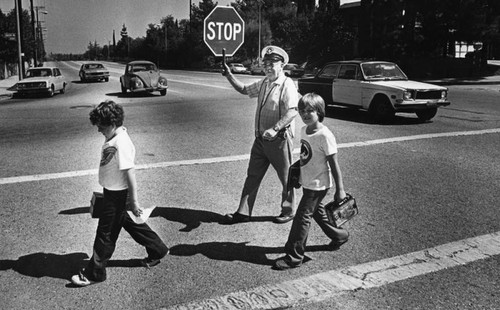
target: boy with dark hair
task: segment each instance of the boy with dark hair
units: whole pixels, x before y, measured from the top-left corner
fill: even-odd
[[[168,254],[169,249],[160,238],[146,223],[138,224],[131,219],[127,212],[127,206],[136,217],[142,215],[142,210],[138,202],[137,187],[134,165],[135,148],[123,124],[124,114],[122,106],[112,101],[106,101],[101,103],[90,112],[90,120],[105,137],[99,169],[99,182],[103,189],[104,196],[102,214],[100,215],[93,250],[93,254],[86,268],[82,270],[71,278],[72,283],[78,286],[85,286],[106,280],[106,266],[114,251],[118,237],[122,227],[129,233],[134,240],[145,247],[148,254],[146,258],[141,261],[142,265],[148,268],[157,265],[164,256]]]

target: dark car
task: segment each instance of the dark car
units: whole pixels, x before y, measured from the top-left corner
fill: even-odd
[[[94,62],[90,63],[86,63],[82,64],[82,65],[79,72],[80,79],[82,82],[91,81],[99,81],[104,80],[102,81],[108,82],[109,80],[109,72],[102,63]]]
[[[390,119],[398,112],[416,113],[420,120],[425,121],[432,119],[436,115],[438,107],[450,105],[447,97],[448,89],[441,86],[409,80],[402,70],[395,63],[382,61],[355,61],[340,61],[327,63],[313,76],[307,76],[298,79],[298,85],[299,91],[302,95],[311,92],[321,95],[327,104],[332,104],[353,107],[368,111],[375,121],[381,121]]]
[[[122,93],[126,93],[128,89],[132,92],[148,92],[159,91],[162,96],[166,95],[168,86],[167,83],[167,79],[160,74],[160,71],[154,63],[147,61],[142,60],[136,61],[129,62],[126,66],[124,75],[120,76],[121,89]]]

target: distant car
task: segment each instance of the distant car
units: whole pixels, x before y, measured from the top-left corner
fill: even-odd
[[[283,68],[283,74],[284,72],[286,76],[293,76],[292,73],[299,68],[299,65],[290,63],[287,63]]]
[[[229,63],[228,66],[231,72],[234,73],[241,73],[245,74],[249,73],[247,69],[243,64],[239,63]]]
[[[265,75],[265,68],[262,66],[255,65],[251,67],[250,72],[253,75]]]
[[[82,64],[79,73],[80,79],[82,82],[91,81],[99,81],[103,80],[106,82],[110,81],[109,80],[109,72],[102,63],[92,62],[93,63],[88,63]]]
[[[57,92],[64,94],[67,83],[59,68],[55,67],[37,67],[35,68],[31,68],[27,70],[25,78],[19,81],[16,85],[16,95],[35,94],[43,94],[52,97]]]
[[[302,95],[310,92],[314,92],[322,96],[326,103],[331,104],[353,107],[368,111],[375,121],[384,121],[390,119],[398,112],[416,113],[417,117],[422,121],[430,120],[436,115],[438,107],[451,105],[447,98],[448,89],[441,86],[409,80],[402,70],[395,63],[382,61],[339,61],[327,63],[313,76],[308,76],[298,79],[298,89]]]
[[[141,61],[134,61],[130,62],[126,65],[125,72],[120,78],[121,88],[121,92],[126,93],[128,89],[132,92],[150,92],[159,91],[162,96],[166,95],[168,86],[166,77],[161,76],[160,71],[154,63],[147,61],[139,60]]]

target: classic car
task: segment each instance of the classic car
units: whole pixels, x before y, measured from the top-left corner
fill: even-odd
[[[253,75],[265,75],[265,70],[263,66],[255,65],[251,67],[250,72]]]
[[[293,77],[301,77],[304,73],[304,68],[302,68],[297,64],[291,63],[287,63],[283,68],[284,73],[286,76]]]
[[[128,89],[132,92],[148,92],[159,91],[162,96],[166,95],[168,86],[167,83],[167,79],[160,74],[160,71],[154,63],[147,61],[139,60],[141,61],[134,61],[130,62],[126,65],[125,72],[120,78],[121,89],[122,93],[126,93]]]
[[[106,82],[110,81],[109,80],[109,72],[105,67],[104,65],[100,63],[93,62],[91,63],[86,63],[82,64],[79,73],[80,80],[83,82],[90,81],[98,81],[103,80]]]
[[[16,95],[35,94],[44,94],[52,97],[57,92],[64,94],[67,83],[59,68],[55,67],[37,67],[33,68],[29,68],[26,73],[25,77],[15,85]]]
[[[249,72],[245,66],[242,65],[244,64],[238,63],[229,63],[228,66],[231,72],[234,73],[241,73],[245,74],[249,73]]]
[[[298,87],[301,94],[314,92],[322,96],[327,104],[332,104],[353,107],[368,111],[372,118],[376,121],[385,121],[390,119],[398,112],[415,113],[421,121],[428,121],[436,115],[438,107],[446,106],[450,104],[447,98],[448,89],[444,87],[426,83],[409,80],[405,74],[395,63],[382,61],[338,61],[325,64],[314,76],[306,76],[298,79]]]

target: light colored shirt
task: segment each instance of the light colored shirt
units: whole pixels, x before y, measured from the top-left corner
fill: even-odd
[[[306,189],[319,191],[327,189],[333,186],[333,179],[328,161],[326,157],[337,153],[337,145],[336,140],[332,132],[325,126],[314,133],[309,135],[306,132],[306,126],[301,128],[301,140],[300,163],[301,167],[300,174],[300,184]]]
[[[127,132],[125,127],[118,127],[115,132],[115,134],[110,140],[106,141],[102,147],[101,159],[99,169],[99,184],[103,187],[109,190],[123,190],[128,188],[127,175],[127,170],[135,167],[134,161],[135,157],[135,148]]]
[[[284,75],[280,75],[274,82],[269,82],[267,78],[266,78],[245,86],[247,93],[250,98],[258,97],[255,121],[255,131],[257,137],[262,136],[264,131],[275,126],[278,121],[285,115],[290,108],[297,108],[299,97],[296,86],[292,79],[288,78]],[[295,120],[290,123],[289,133],[293,138]]]

